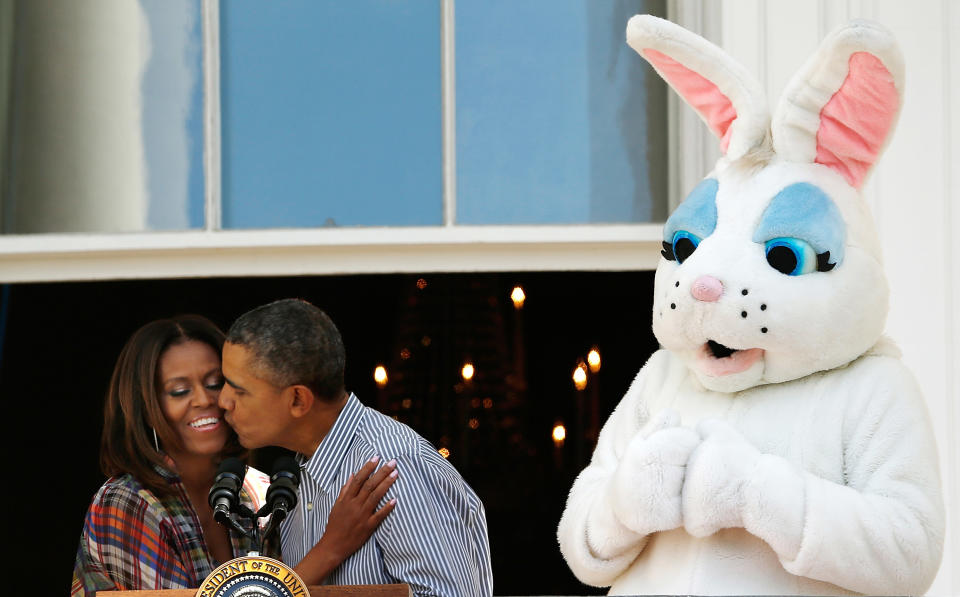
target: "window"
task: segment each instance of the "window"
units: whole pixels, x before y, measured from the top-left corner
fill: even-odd
[[[2,230],[7,234],[50,232],[108,232],[388,226],[638,223],[660,220],[666,213],[666,89],[622,41],[627,17],[638,12],[664,13],[664,1],[594,2],[587,0],[478,1],[368,0],[347,3],[292,0],[285,3],[139,0],[108,8],[16,2],[4,4],[6,26],[0,60],[6,71]]]
[[[301,0],[290,2],[231,1],[220,4],[223,201],[223,228],[250,228],[376,225],[441,225],[442,219],[440,24],[437,2],[391,2],[377,1],[319,2]]]
[[[612,3],[577,0],[542,0],[522,2],[500,0],[489,2],[459,2],[456,11],[456,102],[457,224],[565,224],[651,222],[663,217],[666,210],[666,96],[664,84],[624,42],[624,26],[631,15],[660,8],[649,2]]]

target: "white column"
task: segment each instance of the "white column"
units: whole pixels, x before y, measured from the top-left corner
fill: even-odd
[[[146,219],[146,175],[142,126],[142,75],[150,50],[149,30],[139,2],[104,0],[65,2],[58,0],[33,0],[17,3],[16,56],[12,128],[10,201],[11,233],[142,230]]]

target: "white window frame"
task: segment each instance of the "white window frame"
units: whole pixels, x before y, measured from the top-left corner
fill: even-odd
[[[430,227],[372,227],[248,230],[221,230],[221,191],[219,0],[201,0],[204,47],[204,125],[205,225],[203,230],[129,233],[77,234],[32,234],[0,236],[0,283],[121,279],[153,279],[194,277],[491,271],[654,270],[661,255],[661,223],[624,224],[463,226],[455,224],[456,196],[455,65],[455,0],[440,0],[441,30],[441,81],[443,136],[443,226]],[[712,138],[692,112],[680,110],[679,101],[670,93],[668,124],[668,201],[671,208],[701,178],[714,158]],[[709,2],[668,0],[669,18],[698,31],[719,19],[703,17],[715,13]]]

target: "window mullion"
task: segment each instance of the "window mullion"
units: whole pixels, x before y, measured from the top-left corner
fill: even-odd
[[[208,231],[220,230],[222,226],[221,193],[222,184],[221,173],[221,120],[220,81],[219,0],[202,0],[203,74],[204,87],[203,91],[204,129],[203,142],[204,178],[205,182],[204,201],[205,208],[204,229]]]
[[[442,139],[443,189],[443,226],[453,226],[456,222],[456,107],[455,50],[455,0],[440,0],[441,8],[441,75]]]

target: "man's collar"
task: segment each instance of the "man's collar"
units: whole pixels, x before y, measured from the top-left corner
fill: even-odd
[[[320,443],[313,455],[308,460],[304,455],[300,455],[301,466],[314,480],[321,489],[327,489],[336,477],[345,455],[353,440],[356,431],[363,417],[365,407],[352,392],[345,405],[339,414],[331,429]]]

